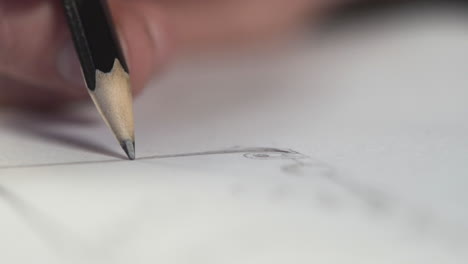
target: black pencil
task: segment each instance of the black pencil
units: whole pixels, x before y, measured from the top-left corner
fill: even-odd
[[[112,17],[106,0],[62,0],[70,30],[81,65],[83,76],[90,95],[101,115],[110,128],[130,159],[135,159],[135,146],[132,95],[129,78],[129,70],[122,51],[113,23]]]

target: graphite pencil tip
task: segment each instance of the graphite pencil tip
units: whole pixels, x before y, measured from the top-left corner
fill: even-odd
[[[125,152],[130,160],[135,160],[135,144],[134,142],[129,140],[126,140],[121,143],[121,145],[122,147]]]

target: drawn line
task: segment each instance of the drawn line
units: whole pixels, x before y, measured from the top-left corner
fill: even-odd
[[[222,150],[199,152],[185,153],[165,155],[160,155],[146,156],[135,159],[138,160],[144,160],[163,159],[183,157],[205,156],[216,155],[235,154],[240,153],[245,154],[245,158],[262,159],[279,159],[277,158],[287,159],[308,158],[308,157],[295,151],[289,149],[271,148],[266,148],[243,148]],[[103,159],[100,160],[68,162],[46,163],[16,165],[0,166],[0,170],[16,169],[35,168],[65,166],[72,166],[92,164],[107,163],[130,162],[123,159]],[[281,156],[269,155],[272,153],[278,154]],[[263,154],[261,155],[255,156],[255,154]]]

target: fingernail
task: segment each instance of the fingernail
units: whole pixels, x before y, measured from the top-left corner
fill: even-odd
[[[158,64],[163,63],[168,56],[170,52],[170,46],[169,40],[165,28],[163,28],[161,20],[156,20],[154,13],[144,16],[145,30],[149,37],[150,37],[152,46],[156,56],[156,63]]]
[[[152,17],[145,17],[145,28],[146,32],[150,37],[152,41],[152,44],[154,49],[158,54],[159,55],[165,51],[167,47],[166,48],[165,38],[162,33],[159,23],[156,23],[160,21],[153,21]]]
[[[58,71],[62,78],[73,86],[84,86],[84,81],[82,76],[81,67],[77,55],[75,51],[74,46],[71,40],[66,42],[63,48],[60,52],[57,59],[57,63]]]

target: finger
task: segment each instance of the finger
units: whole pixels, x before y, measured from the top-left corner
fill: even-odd
[[[33,90],[38,87],[59,97],[77,98],[86,94],[77,59],[70,38],[61,6],[61,0],[42,0],[16,1],[0,0],[0,64],[0,74],[20,83],[26,92],[23,96],[27,97],[28,84]],[[132,84],[135,90],[140,90],[155,70],[166,60],[169,50],[168,42],[160,12],[153,3],[145,1],[126,1],[112,0],[110,4],[119,35],[130,67]],[[8,97],[18,96],[10,93],[13,89],[5,89],[0,86],[2,101],[8,101]],[[16,82],[9,82],[10,86]]]
[[[56,104],[52,101],[56,101],[59,97],[61,101],[65,100],[69,99],[65,99],[68,95],[62,93],[58,94],[58,91],[52,90],[47,91],[42,87],[29,84],[22,82],[6,76],[0,76],[0,107],[12,106],[26,108],[34,108],[38,106],[43,106],[54,105]]]
[[[233,0],[215,1],[205,0],[206,4],[202,5],[195,3],[198,1],[180,1],[162,0],[161,5],[165,10],[171,22],[174,36],[179,48],[188,50],[217,46],[232,46],[237,47],[241,44],[246,43],[250,44],[259,41],[270,40],[278,36],[288,34],[308,19],[319,17],[325,9],[337,2],[345,0]]]

